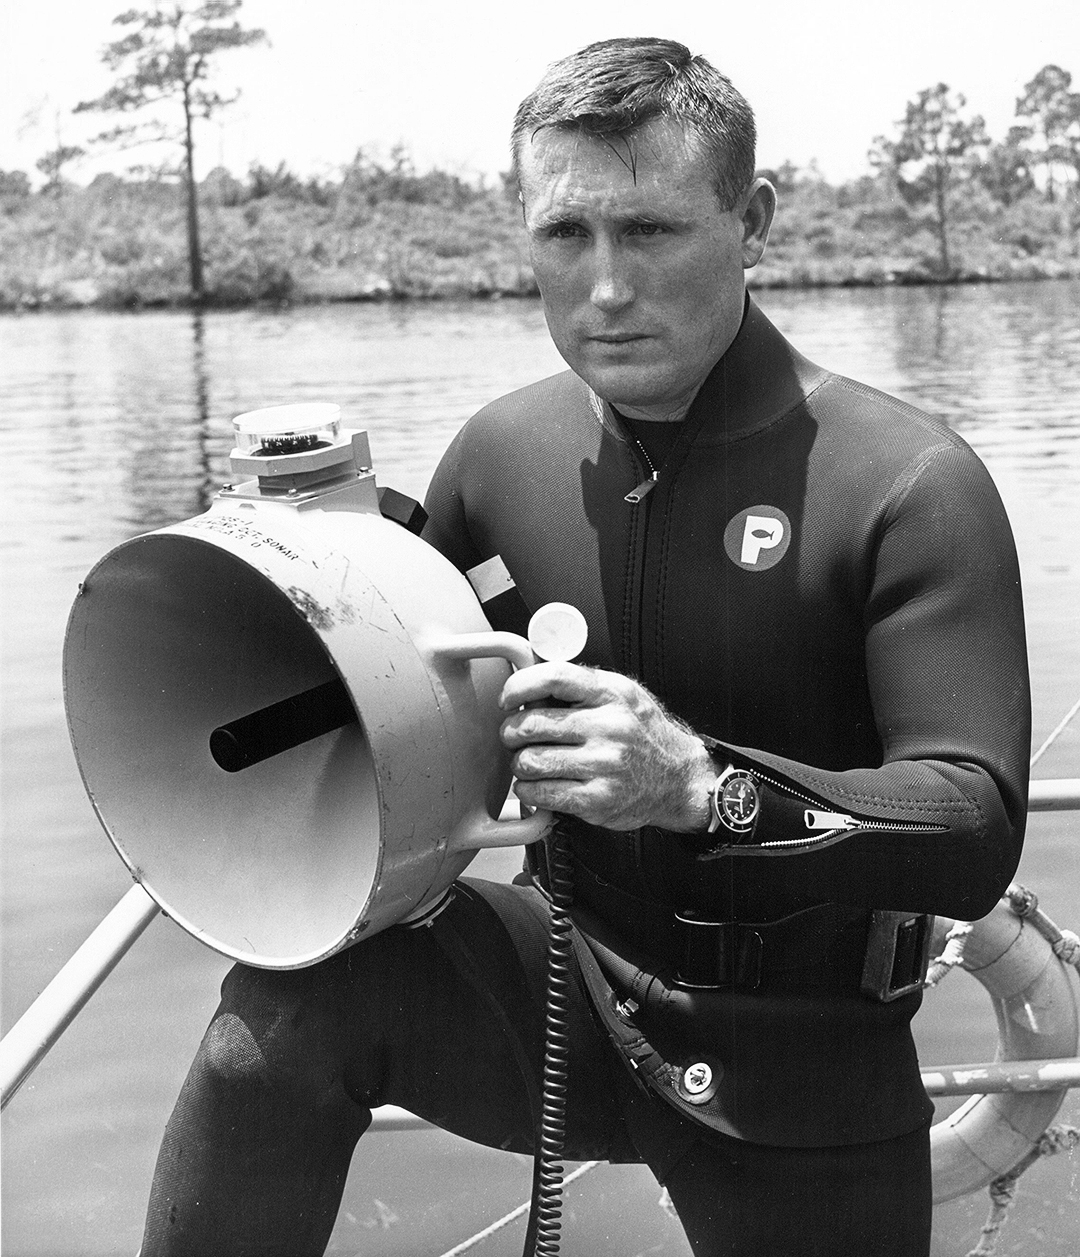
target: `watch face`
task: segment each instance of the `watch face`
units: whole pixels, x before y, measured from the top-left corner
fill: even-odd
[[[745,833],[751,829],[760,809],[760,795],[755,781],[749,773],[734,769],[721,784],[716,797],[717,810],[721,823],[729,829],[739,833]]]

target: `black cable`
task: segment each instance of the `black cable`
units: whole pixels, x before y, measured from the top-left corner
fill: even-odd
[[[551,906],[545,1022],[545,1041],[540,1124],[534,1161],[531,1206],[522,1257],[558,1257],[561,1231],[563,1168],[561,1162],[566,1138],[566,1109],[569,1053],[569,1017],[573,943],[569,908],[572,902],[572,866],[568,838],[557,820],[547,845]]]

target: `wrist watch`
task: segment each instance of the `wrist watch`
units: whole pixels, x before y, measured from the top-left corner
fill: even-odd
[[[756,777],[750,771],[737,768],[729,764],[716,779],[709,791],[710,813],[709,834],[715,833],[722,829],[739,837],[752,833],[761,808],[761,792]]]

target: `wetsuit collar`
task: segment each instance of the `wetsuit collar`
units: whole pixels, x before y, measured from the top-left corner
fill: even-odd
[[[709,443],[722,442],[764,428],[797,406],[826,379],[829,373],[800,354],[775,327],[747,294],[743,320],[733,342],[706,378],[680,426],[691,440]],[[592,394],[593,406],[603,425],[625,439],[625,429],[616,421],[611,407]]]
[[[766,427],[796,407],[827,378],[828,373],[799,353],[773,325],[748,295],[743,321],[734,341],[707,377],[696,397],[687,418],[700,421],[698,441],[721,441]]]

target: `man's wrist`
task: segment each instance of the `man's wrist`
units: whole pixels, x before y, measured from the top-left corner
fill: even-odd
[[[702,737],[696,738],[699,751],[689,773],[689,782],[686,833],[709,833],[713,814],[710,792],[722,768],[713,750]]]
[[[761,809],[761,797],[757,777],[748,770],[735,767],[729,762],[717,776],[709,789],[710,820],[707,832],[736,843],[752,835]]]

